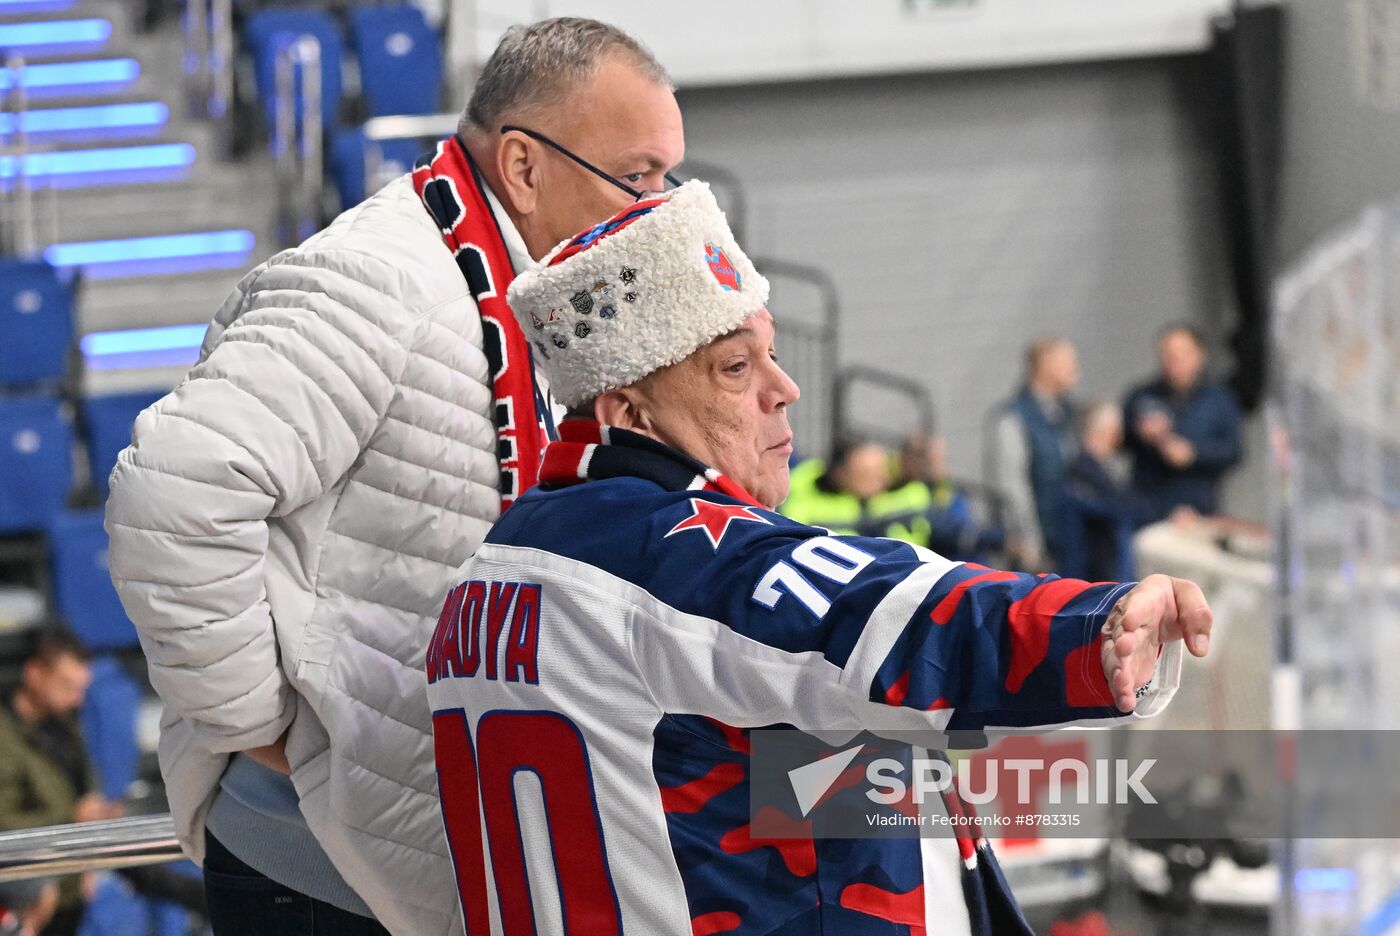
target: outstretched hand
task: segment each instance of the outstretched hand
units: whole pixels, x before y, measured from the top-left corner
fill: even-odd
[[[1105,623],[1101,647],[1102,663],[1116,706],[1120,711],[1131,712],[1136,706],[1136,690],[1152,678],[1161,644],[1184,639],[1188,650],[1197,658],[1207,655],[1213,617],[1201,589],[1192,581],[1160,575],[1149,575],[1116,602]]]

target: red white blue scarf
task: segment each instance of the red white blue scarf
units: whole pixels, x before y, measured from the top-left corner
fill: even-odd
[[[496,430],[502,513],[537,482],[543,448],[553,433],[551,412],[538,387],[528,343],[505,299],[506,291],[516,275],[499,224],[487,201],[481,176],[459,139],[453,135],[440,142],[433,153],[419,159],[412,175],[414,187],[432,217],[465,278],[469,290],[478,307],[482,321],[483,345],[491,376],[494,401],[492,416]]]
[[[545,450],[539,482],[553,486],[566,486],[586,480],[616,477],[639,477],[653,481],[667,490],[699,490],[720,492],[756,507],[762,506],[741,486],[721,473],[671,447],[637,433],[585,419],[569,419],[559,426],[560,441],[551,442]]]

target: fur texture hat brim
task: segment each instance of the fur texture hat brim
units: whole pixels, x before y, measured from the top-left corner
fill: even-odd
[[[553,395],[567,406],[576,406],[605,391],[628,386],[660,368],[677,363],[716,338],[735,329],[768,302],[769,285],[738,246],[707,184],[691,180],[662,199],[641,202],[553,249],[537,270],[520,274],[508,290],[508,301],[537,355],[536,364],[546,372]]]

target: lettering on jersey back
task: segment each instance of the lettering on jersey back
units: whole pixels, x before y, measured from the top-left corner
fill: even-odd
[[[504,681],[538,684],[538,652],[539,624],[542,590],[540,584],[473,580],[460,584],[449,593],[428,648],[426,666],[429,683],[445,678],[468,678],[483,675],[486,680],[498,681],[503,672]]]

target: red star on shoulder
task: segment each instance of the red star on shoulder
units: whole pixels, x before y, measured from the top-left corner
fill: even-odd
[[[690,498],[693,514],[679,522],[667,533],[666,537],[688,530],[696,529],[704,531],[713,547],[717,550],[731,523],[735,521],[753,521],[771,525],[769,520],[754,512],[753,508],[743,505],[722,504],[700,498]]]

